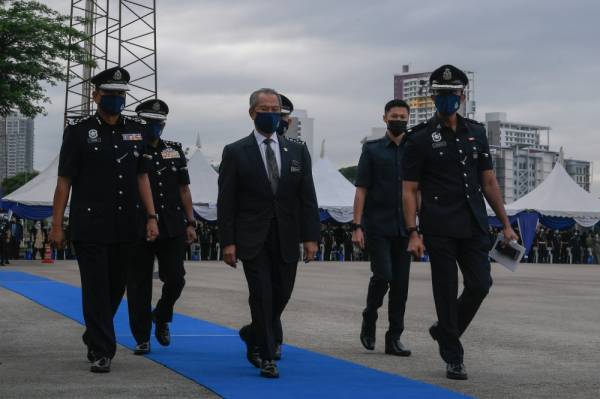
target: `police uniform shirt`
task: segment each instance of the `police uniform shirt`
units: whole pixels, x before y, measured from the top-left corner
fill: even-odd
[[[420,229],[425,234],[459,238],[465,238],[480,234],[486,234],[488,230],[487,212],[481,187],[480,175],[483,171],[493,169],[485,128],[481,123],[458,116],[456,133],[446,126],[435,116],[428,121],[409,130],[403,163],[403,180],[418,182],[421,193],[421,208],[419,214]]]
[[[185,156],[180,143],[163,140],[159,140],[157,147],[148,146],[147,152],[144,156],[149,162],[149,178],[152,190],[154,203],[159,219],[159,230],[160,238],[176,237],[185,233],[186,223],[180,192],[180,185],[190,185],[190,180]]]
[[[383,138],[366,142],[363,147],[357,170],[356,186],[367,188],[367,193],[365,203],[363,221],[366,231],[389,236],[406,236],[402,205],[402,160],[405,149],[404,140],[397,146],[386,134]]]
[[[72,191],[69,214],[72,240],[101,243],[133,242],[144,232],[140,222],[140,217],[144,209],[139,197],[137,175],[148,172],[143,157],[145,145],[142,139],[143,126],[130,118],[121,116],[116,125],[107,125],[98,114],[66,127],[60,153],[58,175],[71,178],[72,184]]]

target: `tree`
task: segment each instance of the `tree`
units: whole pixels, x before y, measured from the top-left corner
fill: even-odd
[[[69,17],[61,14],[36,1],[0,0],[0,116],[6,116],[16,110],[29,118],[46,112],[42,104],[50,102],[41,83],[45,83],[53,86],[67,79],[67,72],[64,61],[70,61],[87,65],[94,65],[80,43],[87,36],[68,25]]]
[[[18,174],[14,176],[3,180],[1,184],[1,190],[2,188],[3,197],[15,191],[26,183],[30,180],[37,176],[39,173],[37,170],[32,172],[23,172]]]
[[[356,180],[357,171],[357,167],[356,165],[354,166],[345,167],[338,170],[347,179],[353,184],[354,184]]]

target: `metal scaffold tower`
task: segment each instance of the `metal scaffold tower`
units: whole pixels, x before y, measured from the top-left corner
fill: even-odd
[[[93,88],[89,79],[102,70],[119,65],[127,69],[131,76],[130,86],[125,113],[131,113],[139,103],[152,98],[156,98],[157,92],[156,13],[156,0],[71,0],[70,26],[85,33],[86,38],[75,43],[84,48],[89,60],[94,60],[97,66],[91,67],[69,61],[67,66],[68,70],[68,78],[66,84],[65,109],[64,113],[65,121],[92,115],[95,111],[95,105],[92,99]]]

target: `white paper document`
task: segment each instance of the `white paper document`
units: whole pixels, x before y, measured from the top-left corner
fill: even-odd
[[[517,243],[516,241],[511,241],[507,243],[504,242],[504,237],[502,233],[500,233],[496,241],[489,254],[494,260],[513,272],[516,270],[525,253],[525,248]]]

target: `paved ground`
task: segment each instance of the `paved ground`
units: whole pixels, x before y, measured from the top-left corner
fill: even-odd
[[[376,352],[364,351],[358,340],[361,317],[369,274],[367,263],[316,263],[307,265],[301,264],[295,291],[284,317],[286,341],[295,345],[434,384],[481,398],[599,398],[600,394],[600,272],[599,266],[525,265],[516,273],[511,273],[497,265],[493,265],[494,283],[492,291],[463,340],[470,379],[464,383],[444,379],[444,367],[426,330],[435,318],[428,264],[413,264],[403,341],[414,351],[411,358],[396,358],[382,354],[387,315],[383,310],[380,315]],[[90,377],[80,341],[81,326],[0,288],[0,397],[83,397],[92,392],[94,397],[215,397],[211,393],[180,376],[150,361],[133,356],[125,348],[119,351],[111,375]],[[187,263],[187,286],[176,311],[189,315],[236,328],[246,323],[249,317],[246,289],[242,271],[230,269],[222,263]],[[74,284],[80,283],[75,262],[62,262],[49,266],[19,261],[12,269],[33,273]]]

